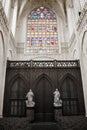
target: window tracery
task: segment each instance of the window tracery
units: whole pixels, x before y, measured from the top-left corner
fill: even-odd
[[[38,48],[40,50],[38,50],[40,54],[43,53],[47,53],[45,52],[49,53],[56,52],[59,50],[54,48],[56,47],[54,46],[58,46],[58,33],[57,22],[55,13],[50,10],[47,8],[43,7],[39,7],[32,11],[31,12],[28,16],[27,27],[27,46],[30,47],[34,47],[34,49],[34,50],[31,51],[36,51],[37,53],[37,49],[36,50],[35,47],[39,47]]]

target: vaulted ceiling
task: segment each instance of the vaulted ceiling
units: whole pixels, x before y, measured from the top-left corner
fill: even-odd
[[[43,6],[48,7],[51,9],[58,15],[62,18],[65,19],[66,17],[66,5],[65,7],[66,0],[18,0],[18,7],[19,5],[18,12],[19,10],[18,17],[20,17],[26,15],[32,10],[37,7],[39,6]],[[11,0],[13,1],[15,0]]]

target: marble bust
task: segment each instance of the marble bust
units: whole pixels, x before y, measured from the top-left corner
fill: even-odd
[[[54,104],[53,102],[54,107],[58,107],[62,106],[62,100],[60,98],[60,93],[58,89],[56,87],[56,89],[53,94],[54,94]]]
[[[34,94],[31,89],[30,89],[26,96],[27,100],[26,101],[26,106],[29,107],[34,107],[35,106],[35,102],[33,100]]]

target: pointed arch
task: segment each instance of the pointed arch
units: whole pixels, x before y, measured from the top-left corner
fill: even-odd
[[[65,75],[64,76],[61,80],[61,86],[60,84],[61,91],[62,105],[62,109],[63,107],[62,112],[63,110],[63,115],[67,115],[65,116],[70,115],[77,115],[79,112],[79,108],[78,110],[79,106],[79,105],[78,101],[79,99],[78,92],[79,90],[77,88],[78,84],[77,86],[78,81],[75,79],[75,77],[68,73]]]
[[[27,81],[23,75],[21,74],[17,74],[13,76],[12,77],[11,79],[6,85],[4,96],[4,108],[3,112],[4,116],[10,116],[8,115],[13,116],[25,116],[25,102],[26,94],[28,91],[28,85]],[[14,111],[12,110],[15,109]],[[15,104],[15,108],[14,106]]]
[[[48,81],[51,85],[52,88],[54,86],[54,90],[55,88],[55,82],[53,85],[53,83],[50,77],[47,75],[43,73],[44,74],[40,74],[42,75],[38,76],[37,80],[36,78],[33,84],[34,88],[38,82],[43,78],[47,79]]]
[[[30,89],[28,88],[28,84],[27,81],[24,76],[20,74],[15,75],[14,77],[12,77],[12,79],[9,82],[8,84],[9,84],[9,98],[12,98],[11,94],[12,95],[12,91],[13,91],[13,89],[18,89],[16,91],[18,91],[19,88],[18,87],[20,87],[21,90],[21,85],[23,90],[24,89],[24,91],[25,92],[24,95],[26,95],[27,92],[28,92],[28,89]],[[19,93],[19,92],[16,93],[21,94],[21,92]],[[16,84],[14,85],[14,84]],[[23,86],[23,85],[25,85]],[[22,91],[20,90],[20,91]],[[17,86],[16,86],[17,85]],[[13,87],[14,87],[14,88]],[[17,88],[16,87],[17,87]],[[15,97],[14,98],[15,98]]]
[[[49,76],[43,73],[42,75],[41,75],[35,80],[34,85],[33,91],[35,96],[35,100],[34,98],[35,102],[35,108],[36,118],[41,118],[41,120],[47,120],[49,114],[50,118],[50,120],[53,116],[53,91],[54,87],[52,83],[52,81],[49,77]]]
[[[69,73],[66,74],[61,78],[60,83],[60,88],[64,80],[68,77],[70,78],[75,82],[76,86],[79,86],[79,83],[75,77]]]
[[[72,75],[68,73],[64,75],[60,82],[60,90],[62,98],[77,98],[78,97],[77,88],[79,84],[75,77]]]
[[[2,42],[2,45],[3,49],[2,47],[3,51],[3,60],[5,60],[5,45],[3,33],[0,29],[0,34]],[[0,42],[0,44],[1,44],[1,43]]]
[[[86,34],[87,36],[87,30],[85,30],[83,34],[81,46],[81,52],[86,55],[87,55],[87,43],[86,43],[84,42],[86,41],[87,42],[85,39],[86,38],[87,39],[87,38]]]
[[[16,74],[16,75],[12,77],[8,84],[9,84],[11,90],[12,84],[18,79],[16,78],[21,78],[24,82],[28,88],[28,84],[27,81],[23,75],[21,74]]]
[[[27,23],[27,43],[26,41],[27,46],[25,47],[29,47],[27,49],[30,47],[32,48],[30,48],[28,53],[34,53],[45,54],[45,55],[47,54],[58,53],[58,49],[54,47],[58,47],[58,30],[57,20],[55,12],[54,12],[50,9],[48,7],[42,6],[40,6],[36,8],[31,11],[28,16]]]

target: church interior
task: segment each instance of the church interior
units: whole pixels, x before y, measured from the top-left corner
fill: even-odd
[[[0,130],[15,130],[13,129],[22,130],[36,130],[34,129],[43,130],[87,130],[87,66],[87,0],[0,0]]]

